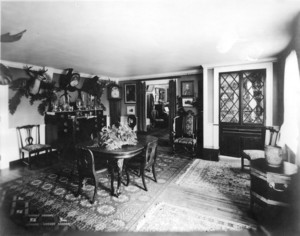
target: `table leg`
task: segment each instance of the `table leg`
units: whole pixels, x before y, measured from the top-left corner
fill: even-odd
[[[111,195],[114,196],[114,164],[111,160],[109,163],[109,169],[111,177]]]
[[[119,159],[117,160],[118,176],[118,182],[116,194],[117,198],[121,193],[120,189],[121,183],[121,182],[123,167],[124,159]]]
[[[109,163],[109,167],[111,175],[111,192],[112,196],[114,196],[118,197],[121,193],[120,189],[122,176],[123,169],[123,165],[124,161],[123,159],[118,159],[116,163],[114,161],[112,161]],[[118,179],[117,180],[117,188],[115,191],[114,186],[114,170],[115,164],[117,164]]]

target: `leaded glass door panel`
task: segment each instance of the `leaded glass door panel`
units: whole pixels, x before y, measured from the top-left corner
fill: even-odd
[[[222,122],[237,123],[239,122],[239,113],[240,115],[239,108],[239,80],[239,74],[237,73],[225,73],[220,75],[220,121]]]
[[[264,96],[265,73],[262,71],[243,71],[242,74],[243,87],[242,88],[242,118],[243,118],[242,122],[245,124],[259,124],[263,125],[264,121],[264,106],[265,94]]]

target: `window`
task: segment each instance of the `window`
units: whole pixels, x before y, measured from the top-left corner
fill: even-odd
[[[220,122],[224,123],[241,124],[252,124],[263,125],[264,123],[265,90],[265,84],[266,70],[252,70],[250,71],[228,72],[224,73],[220,73],[219,77],[220,85]]]
[[[297,155],[298,159],[297,158],[298,165],[300,162],[300,157],[299,159],[300,151],[299,142],[300,142],[299,138],[300,132],[300,110],[299,106],[300,100],[300,80],[298,62],[296,52],[292,51],[286,59],[284,75],[284,122],[281,128],[281,135],[279,144],[282,146],[287,145],[289,149],[291,149],[293,153]]]

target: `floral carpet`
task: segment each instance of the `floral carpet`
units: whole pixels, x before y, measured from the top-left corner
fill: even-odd
[[[38,174],[23,176],[25,177],[0,185],[1,196],[0,201],[0,209],[3,215],[10,216],[12,220],[19,224],[24,224],[24,220],[35,221],[32,223],[39,221],[42,216],[54,216],[77,230],[92,231],[128,231],[135,227],[138,221],[146,210],[151,206],[156,198],[189,162],[189,160],[175,156],[166,152],[159,152],[157,162],[156,169],[158,182],[156,184],[152,179],[152,172],[146,172],[150,176],[146,180],[148,191],[144,191],[141,179],[135,175],[131,174],[129,187],[122,185],[121,190],[122,194],[118,198],[110,196],[110,182],[108,176],[107,171],[98,174],[99,185],[97,195],[94,204],[90,204],[89,200],[92,196],[94,188],[87,182],[83,189],[83,193],[77,197],[74,196],[78,188],[77,178],[75,172],[75,178],[68,178],[71,171],[68,167],[64,168],[63,173],[57,181],[57,168],[50,168],[42,171]],[[19,208],[12,210],[12,206],[17,198],[24,203]],[[48,224],[30,224],[31,228],[35,225],[39,228],[43,225]],[[25,216],[40,216],[35,218]]]
[[[148,211],[144,220],[141,220],[138,225],[136,230],[138,231],[155,232],[153,231],[163,232],[170,231],[174,232],[199,231],[203,232],[214,231],[236,231],[247,230],[251,228],[250,226],[216,217],[209,216],[205,214],[193,211],[189,209],[182,207],[177,206],[164,202],[160,202]]]
[[[225,197],[235,201],[239,201],[247,204],[248,205],[250,201],[250,177],[249,173],[241,171],[241,166],[239,160],[230,160],[215,162],[198,159],[190,163],[186,168],[185,172],[180,176],[176,182],[178,185],[191,188],[203,190],[208,194],[214,194],[220,196],[225,196]]]

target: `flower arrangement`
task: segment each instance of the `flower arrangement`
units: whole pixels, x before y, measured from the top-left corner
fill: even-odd
[[[111,128],[109,127],[104,127],[100,133],[100,137],[98,138],[98,142],[99,146],[102,146],[109,150],[113,150],[121,148],[124,145],[136,145],[137,143],[137,138],[136,134],[131,128],[126,125],[122,126],[121,125],[117,128],[114,124]]]

